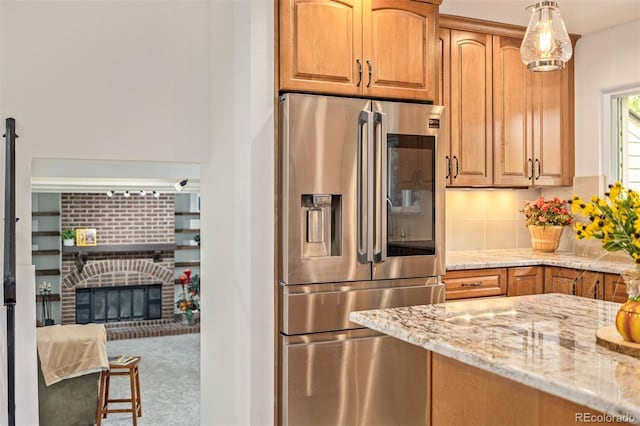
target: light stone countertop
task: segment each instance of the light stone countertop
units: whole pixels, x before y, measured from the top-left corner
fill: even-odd
[[[612,324],[620,304],[561,294],[542,294],[530,296],[483,299],[438,304],[355,312],[350,313],[351,321],[462,362],[612,416],[628,416],[625,421],[640,423],[640,359],[617,353],[596,344],[595,331],[601,327]]]
[[[546,253],[536,252],[532,249],[493,249],[495,250],[451,251],[446,253],[446,271],[457,270],[541,265],[548,266],[554,266],[599,272],[619,274],[634,267],[630,258],[622,256],[618,253],[614,254],[605,252],[601,256],[583,255],[568,251],[557,251],[553,253]]]

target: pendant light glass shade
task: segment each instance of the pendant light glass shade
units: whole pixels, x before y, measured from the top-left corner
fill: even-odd
[[[521,59],[530,71],[551,71],[563,69],[567,61],[571,58],[572,52],[571,42],[562,19],[556,1],[543,1],[526,8],[533,12],[520,49]]]

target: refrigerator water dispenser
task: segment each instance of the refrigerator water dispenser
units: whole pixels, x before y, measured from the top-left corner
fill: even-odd
[[[335,256],[340,254],[339,228],[340,204],[340,195],[312,194],[304,194],[302,197],[302,218],[301,222],[305,229],[303,230],[302,257],[318,257]]]

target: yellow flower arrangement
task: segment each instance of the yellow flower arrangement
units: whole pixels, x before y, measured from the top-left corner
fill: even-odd
[[[589,218],[589,222],[576,222],[574,226],[578,239],[591,239],[595,238],[601,240],[604,249],[611,252],[623,251],[630,255],[636,265],[640,265],[640,214],[640,193],[630,189],[626,189],[619,181],[609,186],[609,190],[604,197],[593,196],[589,203],[576,196],[570,201],[573,214],[580,213],[582,217]]]

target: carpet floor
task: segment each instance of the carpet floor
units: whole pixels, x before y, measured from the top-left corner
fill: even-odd
[[[112,341],[107,341],[107,351],[109,356],[126,355],[136,355],[141,357],[141,362],[139,367],[141,392],[142,416],[138,418],[138,426],[199,426],[200,396],[200,334],[187,334],[183,335]],[[128,377],[111,377],[110,398],[130,398]],[[101,423],[106,426],[123,426],[132,424],[131,413],[112,413]],[[114,405],[109,408],[123,408],[128,405]]]

